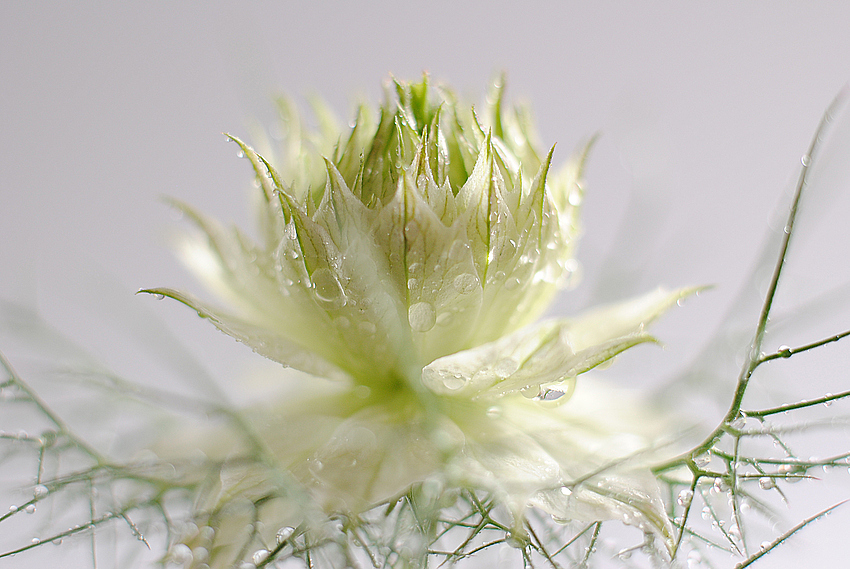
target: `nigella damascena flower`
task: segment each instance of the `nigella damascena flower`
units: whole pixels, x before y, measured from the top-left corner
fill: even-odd
[[[418,483],[432,478],[451,488],[472,488],[493,493],[520,521],[526,506],[538,506],[560,519],[622,519],[668,541],[672,534],[655,481],[640,453],[651,446],[655,420],[625,395],[577,378],[630,347],[652,340],[644,326],[690,292],[661,290],[575,318],[535,322],[577,270],[573,252],[578,232],[577,208],[582,198],[581,172],[586,151],[555,172],[551,167],[553,151],[539,154],[527,112],[504,109],[500,86],[493,90],[480,114],[458,102],[450,90],[422,83],[394,83],[394,92],[376,115],[361,106],[352,127],[343,131],[322,120],[321,134],[306,133],[290,105],[282,104],[286,129],[282,145],[262,156],[234,137],[252,166],[260,189],[259,244],[237,230],[226,230],[186,206],[180,206],[201,231],[181,244],[182,256],[224,304],[221,309],[169,288],[148,291],[178,299],[263,356],[300,371],[296,390],[243,413],[265,453],[265,461],[296,479],[327,512],[359,512],[399,496]],[[249,467],[227,472],[207,498],[207,512],[219,511],[238,496],[260,496],[274,483]],[[208,455],[234,456],[242,444],[233,437],[217,436],[200,443]],[[300,523],[292,508],[282,506],[257,514],[270,527]]]

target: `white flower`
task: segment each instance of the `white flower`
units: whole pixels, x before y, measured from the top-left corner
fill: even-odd
[[[657,421],[626,395],[576,378],[634,345],[652,340],[644,326],[691,291],[658,291],[572,319],[537,321],[556,293],[568,284],[577,267],[572,254],[578,233],[577,208],[582,198],[581,171],[586,151],[557,172],[550,172],[551,152],[539,155],[527,112],[505,109],[498,84],[480,114],[457,102],[452,92],[424,81],[413,84],[397,82],[377,118],[364,106],[347,133],[331,125],[322,113],[322,135],[306,134],[290,105],[282,104],[287,133],[279,158],[266,159],[234,137],[251,164],[261,189],[259,245],[237,230],[227,230],[185,206],[180,206],[202,231],[181,244],[183,258],[225,304],[221,309],[169,288],[147,290],[179,300],[262,355],[305,373],[296,392],[244,412],[274,465],[301,482],[326,511],[359,512],[403,494],[413,485],[428,479],[491,492],[521,520],[525,507],[534,504],[560,519],[620,519],[670,541],[672,533],[656,483],[641,455],[653,447]],[[223,511],[242,496],[254,500],[274,485],[260,469],[234,467],[222,472],[218,488],[206,495],[205,512]],[[209,455],[234,456],[241,446],[220,433],[199,443]],[[298,515],[283,505],[260,514],[270,528],[299,522]],[[218,529],[219,548],[228,540],[223,527],[237,518],[230,514],[204,518]]]

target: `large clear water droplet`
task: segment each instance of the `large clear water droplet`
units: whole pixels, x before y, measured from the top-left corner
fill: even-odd
[[[252,560],[255,565],[259,565],[265,561],[269,557],[270,553],[267,549],[259,549],[252,555]]]
[[[336,276],[328,268],[319,268],[310,276],[314,286],[314,294],[316,298],[325,308],[336,309],[343,307],[347,301],[341,285]]]
[[[294,534],[295,528],[289,526],[285,526],[278,530],[276,537],[277,544],[281,544],[285,542]]]
[[[409,307],[409,322],[412,329],[418,332],[426,332],[433,328],[436,322],[436,313],[434,308],[429,302],[419,302]]]
[[[461,294],[467,294],[473,291],[478,286],[479,282],[478,277],[470,273],[464,273],[459,275],[454,279],[453,284],[454,288]]]

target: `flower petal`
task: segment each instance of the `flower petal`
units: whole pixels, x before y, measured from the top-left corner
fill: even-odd
[[[423,383],[436,393],[462,397],[496,397],[521,390],[529,390],[535,396],[542,386],[569,380],[609,360],[621,352],[640,343],[656,341],[643,328],[678,300],[692,293],[694,289],[682,289],[671,293],[659,289],[652,293],[626,302],[610,306],[573,320],[550,321],[527,327],[493,342],[440,358],[425,367],[422,373]]]

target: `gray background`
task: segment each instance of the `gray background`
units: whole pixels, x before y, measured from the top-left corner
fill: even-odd
[[[716,284],[716,288],[667,318],[657,330],[667,348],[625,357],[611,371],[612,378],[637,387],[660,385],[689,362],[714,334],[753,266],[767,231],[786,202],[813,130],[828,103],[850,78],[850,10],[825,2],[525,2],[436,1],[423,3],[381,2],[189,2],[87,3],[5,2],[0,16],[0,297],[36,304],[48,319],[133,380],[150,380],[144,357],[122,333],[122,317],[111,305],[142,306],[166,322],[223,382],[257,364],[250,353],[174,305],[130,295],[140,287],[198,288],[168,252],[166,235],[175,220],[159,196],[175,196],[221,219],[248,225],[248,166],[224,140],[222,130],[249,138],[255,123],[272,123],[272,94],[322,95],[346,121],[355,96],[377,100],[388,74],[415,80],[424,70],[477,101],[495,72],[508,72],[509,96],[532,103],[545,145],[557,142],[561,161],[588,135],[602,132],[588,168],[584,236],[579,253],[585,281],[553,309],[558,315],[662,285]],[[839,120],[822,161],[794,255],[794,273],[780,299],[789,308],[848,281],[846,172],[850,170],[850,119]],[[850,525],[848,512],[840,512],[770,557],[770,565],[826,566],[830,559],[845,561],[843,534]],[[757,386],[766,402],[847,390],[845,363],[850,351],[836,348],[819,363],[818,373],[784,376],[777,396],[765,383]],[[833,299],[828,309],[770,341],[795,345],[850,327],[850,311]],[[797,505],[805,516],[823,504],[850,496],[847,482],[812,489],[819,499]],[[708,376],[699,380],[718,407],[700,406],[709,418],[720,409],[729,382],[713,384]],[[847,449],[847,430],[829,432]],[[697,403],[681,400],[684,413]]]

